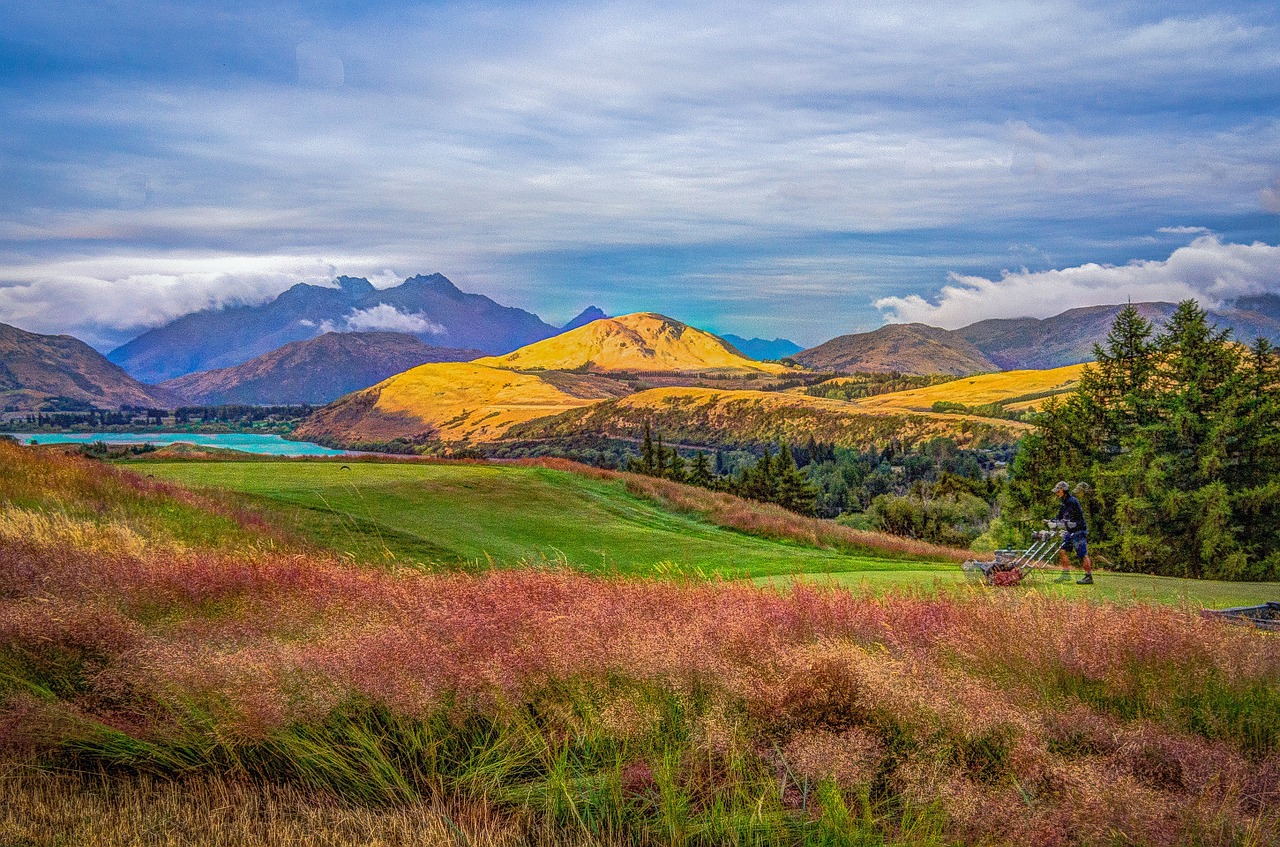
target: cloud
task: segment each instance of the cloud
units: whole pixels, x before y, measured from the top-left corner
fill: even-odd
[[[50,334],[71,333],[100,349],[110,349],[144,330],[198,310],[238,304],[255,304],[269,300],[296,283],[332,285],[335,274],[333,266],[320,260],[290,257],[210,257],[188,258],[170,256],[154,258],[113,257],[0,267],[0,321],[34,332]]]
[[[364,310],[353,310],[344,318],[347,331],[357,332],[368,331],[386,331],[437,335],[446,332],[445,327],[428,319],[424,313],[401,313],[395,306],[383,303]]]
[[[1264,209],[1269,212],[1280,214],[1280,176],[1277,176],[1273,181],[1270,186],[1263,188],[1259,193],[1261,203]]]
[[[1122,302],[1171,301],[1194,298],[1214,308],[1241,296],[1270,292],[1280,293],[1280,247],[1258,242],[1250,244],[1223,243],[1215,236],[1207,234],[1174,251],[1165,261],[1135,261],[1118,266],[1091,263],[1059,270],[1006,272],[998,279],[953,274],[934,302],[917,295],[887,297],[875,301],[890,322],[921,322],[952,329],[989,318],[1048,317],[1073,308]]]
[[[1168,226],[1161,227],[1156,231],[1163,234],[1188,235],[1207,235],[1213,233],[1209,228],[1201,226]]]

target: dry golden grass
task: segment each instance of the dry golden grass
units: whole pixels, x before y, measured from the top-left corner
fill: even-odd
[[[937,385],[885,394],[853,401],[862,410],[905,411],[929,411],[935,402],[943,401],[960,403],[970,407],[1006,401],[1011,398],[1053,391],[1063,393],[1073,390],[1085,365],[1080,364],[1045,370],[1021,370],[965,377]],[[1016,411],[1044,403],[1044,398],[1006,405],[1007,409]]]
[[[10,767],[0,773],[0,845],[7,847],[73,846],[80,847],[291,847],[427,847],[466,845],[489,847],[518,847],[531,844],[592,845],[603,842],[578,838],[554,841],[534,834],[517,817],[503,816],[479,803],[445,805],[434,801],[377,809],[346,803],[308,789],[205,776],[180,779],[117,775],[105,778]]]
[[[596,372],[641,372],[650,371],[693,372],[725,370],[778,374],[789,371],[785,366],[758,362],[735,353],[718,337],[655,313],[636,313],[616,318],[602,319],[546,340],[532,344],[504,356],[478,359],[474,363],[497,367],[519,369],[571,370],[585,367]]]

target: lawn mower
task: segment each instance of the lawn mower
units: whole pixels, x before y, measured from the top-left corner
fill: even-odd
[[[1066,522],[1058,520],[1045,520],[1046,529],[1034,532],[1031,546],[1023,550],[1011,549],[995,550],[990,560],[968,560],[961,566],[969,580],[997,586],[1014,586],[1036,570],[1057,569],[1057,555],[1067,531]]]

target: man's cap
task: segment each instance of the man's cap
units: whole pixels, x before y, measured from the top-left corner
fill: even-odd
[[[1065,481],[1060,481],[1055,485],[1053,489],[1053,493],[1056,493],[1060,491],[1065,491],[1069,490],[1069,484]]]

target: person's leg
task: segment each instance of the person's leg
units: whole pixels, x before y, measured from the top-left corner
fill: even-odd
[[[1056,581],[1061,582],[1066,582],[1070,581],[1070,576],[1069,557],[1066,547],[1061,547],[1058,554],[1058,559],[1061,570],[1060,574]]]
[[[1076,581],[1080,584],[1084,584],[1088,585],[1093,583],[1092,572],[1092,562],[1087,550],[1087,541],[1082,538],[1078,543],[1076,551],[1081,559],[1085,572],[1082,578]]]

